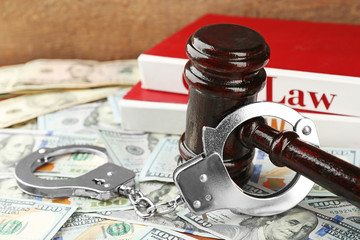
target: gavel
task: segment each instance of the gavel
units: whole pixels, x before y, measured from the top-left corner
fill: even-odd
[[[189,87],[189,96],[186,120],[186,129],[179,142],[179,148],[182,161],[186,161],[203,152],[202,135],[204,126],[216,127],[221,120],[234,111],[248,104],[256,102],[258,92],[263,88],[266,82],[266,73],[263,67],[269,62],[270,49],[263,37],[257,32],[247,27],[231,24],[216,24],[200,27],[188,40],[186,46],[186,52],[189,58],[184,70],[184,77]],[[339,196],[343,197],[360,208],[360,186],[359,182],[360,172],[359,168],[328,153],[315,146],[300,139],[298,134],[292,131],[285,131],[281,132],[268,126],[263,117],[257,117],[249,120],[237,127],[229,136],[225,144],[223,155],[223,162],[233,181],[240,187],[247,183],[252,174],[253,168],[252,160],[254,155],[254,147],[268,153],[273,164],[281,167],[285,166],[304,176]],[[304,134],[312,129],[303,128]]]

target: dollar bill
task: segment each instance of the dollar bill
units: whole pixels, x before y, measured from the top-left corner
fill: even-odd
[[[97,132],[94,127],[115,128],[119,129],[121,125],[116,122],[111,108],[108,101],[100,101],[96,102],[83,104],[68,108],[44,115],[38,117],[38,130],[46,130],[61,131],[73,133],[84,134],[96,134]]]
[[[44,59],[40,59],[28,62],[27,64],[4,67],[0,68],[0,94],[13,93],[30,93],[34,91],[44,90],[63,89],[86,88],[120,85],[133,85],[140,80],[137,61],[135,60],[122,60],[101,62],[86,60]]]
[[[58,132],[46,131],[25,130],[9,129],[0,129],[0,175],[10,173],[12,174],[17,163],[23,158],[35,150],[44,147],[55,147],[67,145],[86,144],[101,146],[101,143],[96,135],[90,136],[91,135],[68,134]],[[86,172],[93,169],[93,167],[100,165],[106,161],[94,155],[79,154],[75,154],[70,156],[66,156],[51,163],[44,165],[41,170],[51,175],[72,177],[80,175],[81,172]],[[88,161],[89,167],[87,164]]]
[[[107,210],[111,211],[128,210],[133,209],[133,208],[130,201],[126,198],[121,196],[119,196],[106,201],[102,201],[86,197],[70,197],[62,199],[55,199],[43,198],[35,197],[36,200],[39,200],[44,202],[48,202],[66,204],[70,205],[77,206],[77,212],[90,213],[101,211],[107,211]]]
[[[309,200],[305,200],[306,203],[311,206],[315,208],[320,209],[335,215],[338,215],[346,219],[354,222],[358,224],[360,224],[360,208],[357,207],[353,205],[344,199],[342,198],[316,198]]]
[[[104,219],[102,218],[91,216],[84,213],[73,213],[66,222],[62,225],[61,229],[57,232],[53,238],[53,240],[71,240],[75,239],[83,232],[88,228],[99,222],[103,221]]]
[[[21,96],[1,101],[0,104],[0,113],[2,117],[0,120],[0,128],[6,127],[32,119],[45,114],[69,107],[79,104],[101,99],[118,92],[123,89],[119,87],[109,87],[105,88],[100,88],[77,90],[53,92],[40,94],[28,95]]]
[[[106,147],[108,151],[114,162],[126,168],[133,170],[134,172],[139,173],[143,167],[152,150],[154,144],[155,146],[159,140],[158,138],[165,135],[155,135],[148,133],[132,133],[119,130],[98,128],[97,130],[101,139],[103,143]]]
[[[75,211],[76,207],[59,204],[48,203],[24,199],[14,199],[2,197],[0,199],[0,239],[4,239],[9,240],[13,239],[36,240],[40,239],[49,240],[55,235],[60,228]]]
[[[267,154],[260,150],[256,150],[254,161],[255,169],[253,174],[250,180],[255,183],[266,188],[276,191],[287,185],[291,181],[295,175],[295,172],[288,168],[284,167],[277,167],[272,164]],[[360,151],[356,149],[336,148],[322,148],[326,151],[333,155],[346,161],[354,165],[359,166],[360,160]],[[320,197],[331,196],[337,196],[326,189],[319,185],[315,184],[312,190],[310,191],[309,196],[316,196]]]
[[[248,181],[245,185],[240,188],[245,191],[245,192],[255,196],[267,195],[275,193],[276,192],[272,190],[264,187],[255,183]]]
[[[178,162],[178,159],[180,155],[178,147],[179,137],[166,137],[161,139],[147,160],[145,165],[142,170],[140,174],[139,181],[156,181],[169,182],[173,182],[173,172],[177,166]]]
[[[10,86],[14,85],[16,82],[19,76],[20,70],[22,69],[23,65],[24,64],[18,64],[20,65],[16,65],[0,67],[0,94],[5,96],[8,95],[4,93],[8,93],[11,91],[7,91],[11,88]]]
[[[174,231],[153,227],[147,227],[134,237],[133,240],[166,240],[170,239],[185,240],[191,240],[196,239]]]
[[[116,220],[120,220],[126,222],[139,224],[153,226],[160,228],[165,228],[181,232],[184,232],[200,236],[211,237],[215,237],[210,234],[199,229],[192,224],[178,217],[176,213],[184,209],[184,205],[177,207],[176,211],[170,213],[162,216],[155,216],[148,218],[142,218],[138,216],[134,210],[122,211],[105,211],[99,212],[92,215],[99,217]],[[167,183],[165,184],[157,182],[145,182],[140,184],[140,189],[144,194],[147,197],[152,200],[155,204],[170,201],[174,199],[179,194],[177,189],[173,183]]]
[[[7,128],[21,129],[36,130],[38,130],[38,126],[37,119],[32,119],[30,120],[16,124],[13,125]]]
[[[340,216],[329,213],[312,207],[306,204],[302,203],[294,208],[283,213],[277,215],[262,217],[253,217],[239,213],[235,210],[225,210],[215,211],[207,214],[208,221],[190,212],[186,209],[178,213],[179,216],[203,230],[225,239],[250,239],[254,240],[273,239],[332,239],[330,240],[340,239],[347,240],[360,238],[360,225],[347,220]]]
[[[125,240],[132,239],[146,226],[118,221],[108,220],[104,220],[97,223],[87,229],[76,238],[76,240],[89,239],[108,239]]]
[[[52,240],[77,240],[86,239],[90,240],[101,239],[109,239],[126,240],[131,239],[145,228],[145,226],[135,224],[112,220],[108,220],[101,218],[96,217],[85,214],[74,213],[61,228],[59,232],[55,236]]]
[[[22,199],[26,199],[35,200],[43,202],[54,203],[58,203],[77,207],[76,212],[94,212],[110,210],[125,210],[132,209],[132,206],[130,202],[127,198],[119,196],[106,201],[102,201],[85,197],[72,197],[60,199],[54,199],[46,198],[35,196],[30,195],[22,191],[17,184],[15,178],[2,178],[0,181],[0,195],[6,197]],[[49,181],[63,179],[61,178],[51,177],[53,178],[45,178]]]

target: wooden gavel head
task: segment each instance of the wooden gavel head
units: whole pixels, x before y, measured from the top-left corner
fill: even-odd
[[[189,97],[187,113],[186,129],[180,140],[180,152],[183,160],[187,160],[202,152],[202,130],[203,126],[215,127],[229,113],[242,106],[256,101],[257,93],[265,86],[266,74],[264,68],[269,59],[270,51],[263,37],[255,31],[246,27],[230,24],[215,24],[202,27],[193,34],[187,41],[186,52],[190,60],[186,65],[184,75],[186,81],[189,86]],[[255,149],[248,149],[241,144],[236,129],[227,140],[224,150],[224,163],[232,179],[241,186],[247,182],[252,172],[252,166],[251,162]]]

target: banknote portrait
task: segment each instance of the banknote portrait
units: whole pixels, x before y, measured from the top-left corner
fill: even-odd
[[[89,77],[94,71],[95,66],[93,64],[84,62],[76,62],[72,64],[71,64],[68,69],[68,72],[73,81],[80,82],[92,82],[89,78]]]
[[[255,240],[307,240],[310,234],[316,227],[318,223],[318,220],[316,215],[310,211],[300,207],[296,207],[278,215],[262,217],[251,217],[240,222],[238,226],[230,225],[225,226],[223,225],[213,225],[211,228],[228,236],[234,236],[234,239]],[[237,211],[233,211],[234,214]]]
[[[111,107],[108,102],[103,102],[103,103],[96,107],[89,115],[84,121],[84,126],[88,127],[93,126],[113,127],[117,127],[117,129],[120,125],[115,122],[115,120]]]
[[[15,135],[11,135],[1,140],[0,141],[0,167],[2,168],[11,167],[15,167],[15,166],[19,160],[20,160],[27,155],[31,153],[34,147],[35,141],[35,139],[30,135],[22,134],[19,134]]]

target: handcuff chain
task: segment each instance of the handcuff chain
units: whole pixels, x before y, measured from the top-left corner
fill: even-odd
[[[158,216],[167,214],[173,212],[180,205],[184,203],[182,198],[179,194],[173,200],[166,202],[155,203],[150,199],[144,195],[141,191],[132,187],[122,186],[119,189],[119,193],[127,196],[132,204],[137,215],[143,218],[148,218],[154,216]]]

